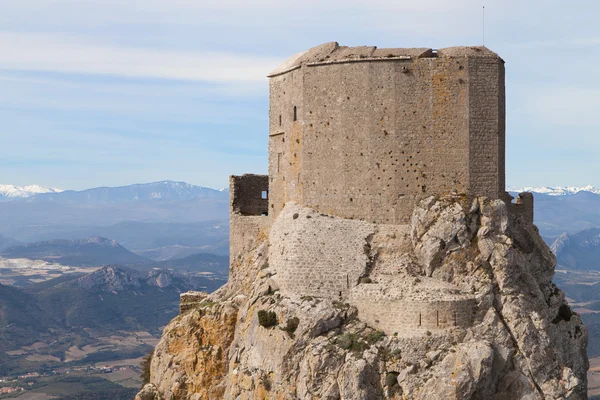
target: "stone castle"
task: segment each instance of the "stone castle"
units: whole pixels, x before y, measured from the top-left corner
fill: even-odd
[[[269,174],[230,177],[230,271],[228,283],[212,294],[196,292],[181,294],[181,314],[166,327],[152,357],[149,380],[135,400],[204,399],[456,400],[587,399],[587,332],[579,315],[571,310],[562,291],[553,284],[556,260],[533,223],[533,196],[522,192],[515,200],[504,191],[505,125],[504,61],[485,47],[459,47],[444,49],[378,49],[374,47],[347,48],[330,42],[293,57],[270,74]]]
[[[344,47],[334,43],[327,43],[292,57],[270,74],[269,151],[269,175],[245,175],[230,177],[231,209],[231,245],[232,275],[237,261],[261,238],[269,237],[269,263],[277,272],[276,280],[282,292],[292,295],[324,297],[347,301],[358,308],[361,319],[389,333],[412,332],[470,326],[475,299],[460,288],[429,277],[416,278],[410,273],[411,263],[420,263],[431,274],[435,261],[435,249],[414,249],[415,231],[410,225],[414,210],[419,201],[429,197],[452,197],[467,202],[479,197],[504,200],[513,217],[530,226],[533,222],[533,197],[522,193],[514,204],[505,190],[505,105],[504,60],[485,47],[455,47],[443,49],[409,48]],[[453,244],[443,243],[444,249]]]

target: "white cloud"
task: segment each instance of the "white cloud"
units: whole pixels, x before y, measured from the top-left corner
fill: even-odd
[[[282,60],[275,58],[216,52],[190,52],[120,47],[93,43],[65,36],[0,32],[0,69],[110,75],[127,77],[172,79],[214,82],[265,82],[265,76]]]

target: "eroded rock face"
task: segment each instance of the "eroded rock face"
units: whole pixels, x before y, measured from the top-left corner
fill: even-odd
[[[579,316],[570,310],[561,291],[551,283],[556,260],[532,225],[526,226],[512,218],[504,202],[478,199],[472,203],[456,200],[438,200],[431,198],[421,202],[414,212],[410,227],[373,226],[364,250],[367,275],[349,288],[347,297],[340,300],[279,291],[277,267],[268,258],[267,241],[248,254],[237,268],[236,278],[173,321],[165,330],[151,363],[151,383],[138,395],[138,399],[381,399],[586,399],[587,333]],[[370,314],[353,294],[368,293],[399,304],[438,291],[449,302],[467,297],[473,308],[469,324],[439,324],[429,328],[392,331],[394,325],[382,324],[384,331],[374,329],[379,314]],[[293,211],[303,217],[302,223],[306,231],[309,211]],[[389,314],[392,318],[401,308],[392,308]]]

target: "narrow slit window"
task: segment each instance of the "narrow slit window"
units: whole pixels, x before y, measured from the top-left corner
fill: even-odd
[[[283,125],[282,124],[282,117],[283,116],[279,115],[279,126]]]
[[[261,194],[261,199],[268,199],[268,192],[266,191],[262,191]]]
[[[293,108],[293,121],[297,121],[297,108],[295,105]]]

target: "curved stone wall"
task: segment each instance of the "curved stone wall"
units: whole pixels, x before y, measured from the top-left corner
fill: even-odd
[[[357,285],[360,277],[365,274],[368,264],[368,239],[374,232],[375,226],[364,222],[341,219],[319,214],[313,210],[300,207],[292,203],[288,203],[270,229],[269,263],[277,272],[274,278],[283,293],[337,299],[346,299],[351,288]]]
[[[372,326],[382,330],[388,334],[397,334],[403,336],[421,335],[428,331],[432,331],[459,328],[466,328],[472,325],[474,312],[476,311],[476,300],[456,286],[432,278],[408,276],[400,276],[392,277],[380,276],[374,278],[377,283],[361,284],[352,289],[348,301],[358,309],[360,319]]]
[[[370,325],[391,335],[396,333],[401,336],[420,336],[426,331],[432,331],[457,328],[466,328],[471,326],[473,322],[473,314],[476,304],[474,299],[426,301],[417,302],[403,299],[395,299],[357,298],[352,297],[350,303],[357,307],[360,319]]]

